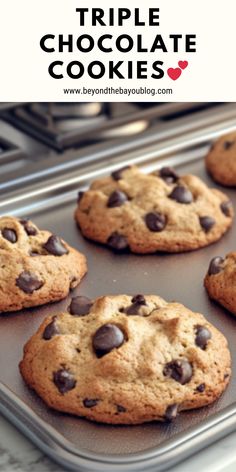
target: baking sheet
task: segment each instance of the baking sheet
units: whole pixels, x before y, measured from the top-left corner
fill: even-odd
[[[224,255],[228,252],[236,249],[236,225],[218,242],[208,247],[189,253],[152,255],[114,254],[108,249],[83,239],[74,221],[73,216],[76,202],[74,200],[35,214],[23,214],[29,217],[42,229],[47,229],[59,235],[71,245],[82,251],[87,257],[89,270],[79,287],[73,292],[73,296],[81,294],[94,298],[106,294],[136,293],[157,294],[170,301],[175,300],[181,302],[194,311],[198,311],[204,314],[206,318],[223,332],[228,340],[233,362],[233,375],[229,387],[221,399],[211,406],[198,410],[181,413],[173,424],[152,423],[139,426],[112,426],[92,423],[86,420],[52,411],[24,384],[18,370],[18,364],[22,356],[23,345],[34,332],[48,313],[57,313],[68,306],[69,298],[59,303],[31,309],[9,315],[0,315],[0,380],[15,393],[42,419],[60,433],[74,446],[85,453],[102,455],[107,457],[111,455],[121,456],[144,453],[153,448],[157,450],[171,440],[177,438],[179,433],[187,432],[191,426],[201,425],[202,421],[210,418],[235,402],[236,382],[236,350],[235,335],[236,319],[222,308],[209,300],[203,286],[203,279],[211,258],[217,255]],[[178,166],[180,174],[191,173],[198,175],[209,185],[216,186],[206,174],[202,157],[194,161]],[[236,190],[222,190],[231,198],[236,209]]]

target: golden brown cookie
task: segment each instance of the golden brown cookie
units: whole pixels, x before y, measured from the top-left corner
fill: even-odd
[[[226,186],[236,186],[236,132],[233,132],[221,137],[214,143],[206,157],[206,166],[208,171],[214,180],[219,183]]]
[[[205,278],[204,283],[206,289],[208,293],[210,298],[215,300],[218,302],[234,314],[236,315],[236,252],[232,252],[227,254],[225,258],[218,256],[212,259],[209,266],[208,272]]]
[[[67,296],[70,289],[78,285],[87,270],[86,260],[84,255],[72,248],[63,240],[47,231],[41,231],[30,220],[20,220],[15,217],[4,216],[0,218],[0,311],[5,312],[19,310],[26,307],[30,307],[60,300]]]
[[[24,348],[24,356],[19,368],[27,384],[36,391],[49,406],[57,410],[85,417],[95,421],[118,424],[134,424],[155,420],[165,421],[174,419],[178,412],[210,404],[220,396],[228,384],[231,372],[230,366],[231,362],[227,342],[224,336],[199,313],[194,313],[179,303],[168,303],[157,296],[144,296],[139,294],[133,297],[125,295],[101,297],[93,301],[85,297],[80,296],[73,299],[67,313],[59,313],[46,319]]]
[[[198,177],[191,175],[179,177],[172,168],[162,168],[159,172],[147,175],[142,173],[135,166],[114,172],[111,176],[95,181],[87,192],[79,192],[79,201],[75,217],[83,235],[88,238],[107,245],[117,251],[130,250],[136,253],[153,253],[157,251],[178,252],[197,249],[218,240],[232,224],[233,209],[228,197],[218,190],[208,188]]]

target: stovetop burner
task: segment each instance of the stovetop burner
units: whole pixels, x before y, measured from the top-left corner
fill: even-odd
[[[15,115],[27,121],[30,116],[34,120],[34,124],[40,126],[42,125],[53,132],[62,131],[70,129],[80,128],[85,123],[89,120],[94,120],[97,122],[106,119],[106,112],[104,104],[100,103],[32,103],[15,109]]]
[[[80,130],[85,126],[89,125],[94,127],[107,119],[107,108],[101,103],[32,103],[20,106],[10,111],[10,113],[13,119],[20,127],[24,127],[26,131],[34,133],[34,131],[40,133],[42,140],[44,135],[56,141],[57,136],[61,133],[76,129]]]
[[[102,113],[108,110],[108,105],[102,103],[94,102],[87,102],[82,103],[50,103],[46,104],[46,106],[51,116],[56,119],[77,118],[89,118],[96,117]],[[42,109],[42,113],[45,113],[45,104],[42,103],[32,104],[32,108],[36,110]]]
[[[87,165],[100,164],[107,159],[111,160],[119,155],[136,150],[141,153],[147,146],[152,146],[160,141],[195,128],[202,119],[207,119],[208,115],[216,118],[224,113],[230,116],[235,116],[235,106],[226,104],[206,103],[154,103],[126,103],[122,102],[104,103],[8,103],[0,104],[0,162],[1,166],[0,183],[0,194],[32,183],[41,182],[45,179],[63,176],[65,172],[72,172]]]
[[[146,106],[147,110],[143,111],[142,105],[131,103],[101,103],[95,102],[69,103],[31,103],[16,105],[4,113],[4,117],[14,125],[30,135],[35,137],[58,151],[62,151],[67,148],[80,147],[92,142],[99,142],[108,139],[126,137],[141,133],[151,125],[154,113],[150,116],[143,116],[149,108],[153,108],[153,104]],[[136,116],[137,112],[141,112],[140,116]],[[132,120],[132,113],[136,119]]]

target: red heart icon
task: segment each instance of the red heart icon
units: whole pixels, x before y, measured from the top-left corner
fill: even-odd
[[[169,68],[167,71],[168,76],[173,80],[177,80],[180,76],[182,72],[180,68]]]
[[[179,66],[183,71],[186,67],[187,69],[188,63],[188,61],[179,61],[178,64]]]

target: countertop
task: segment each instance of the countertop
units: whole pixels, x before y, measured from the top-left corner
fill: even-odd
[[[15,428],[0,415],[0,472],[65,472],[65,469],[60,467],[49,459],[42,453]],[[236,468],[236,431],[203,451],[193,456],[179,465],[171,469],[169,472],[196,472],[230,472],[235,472]]]

